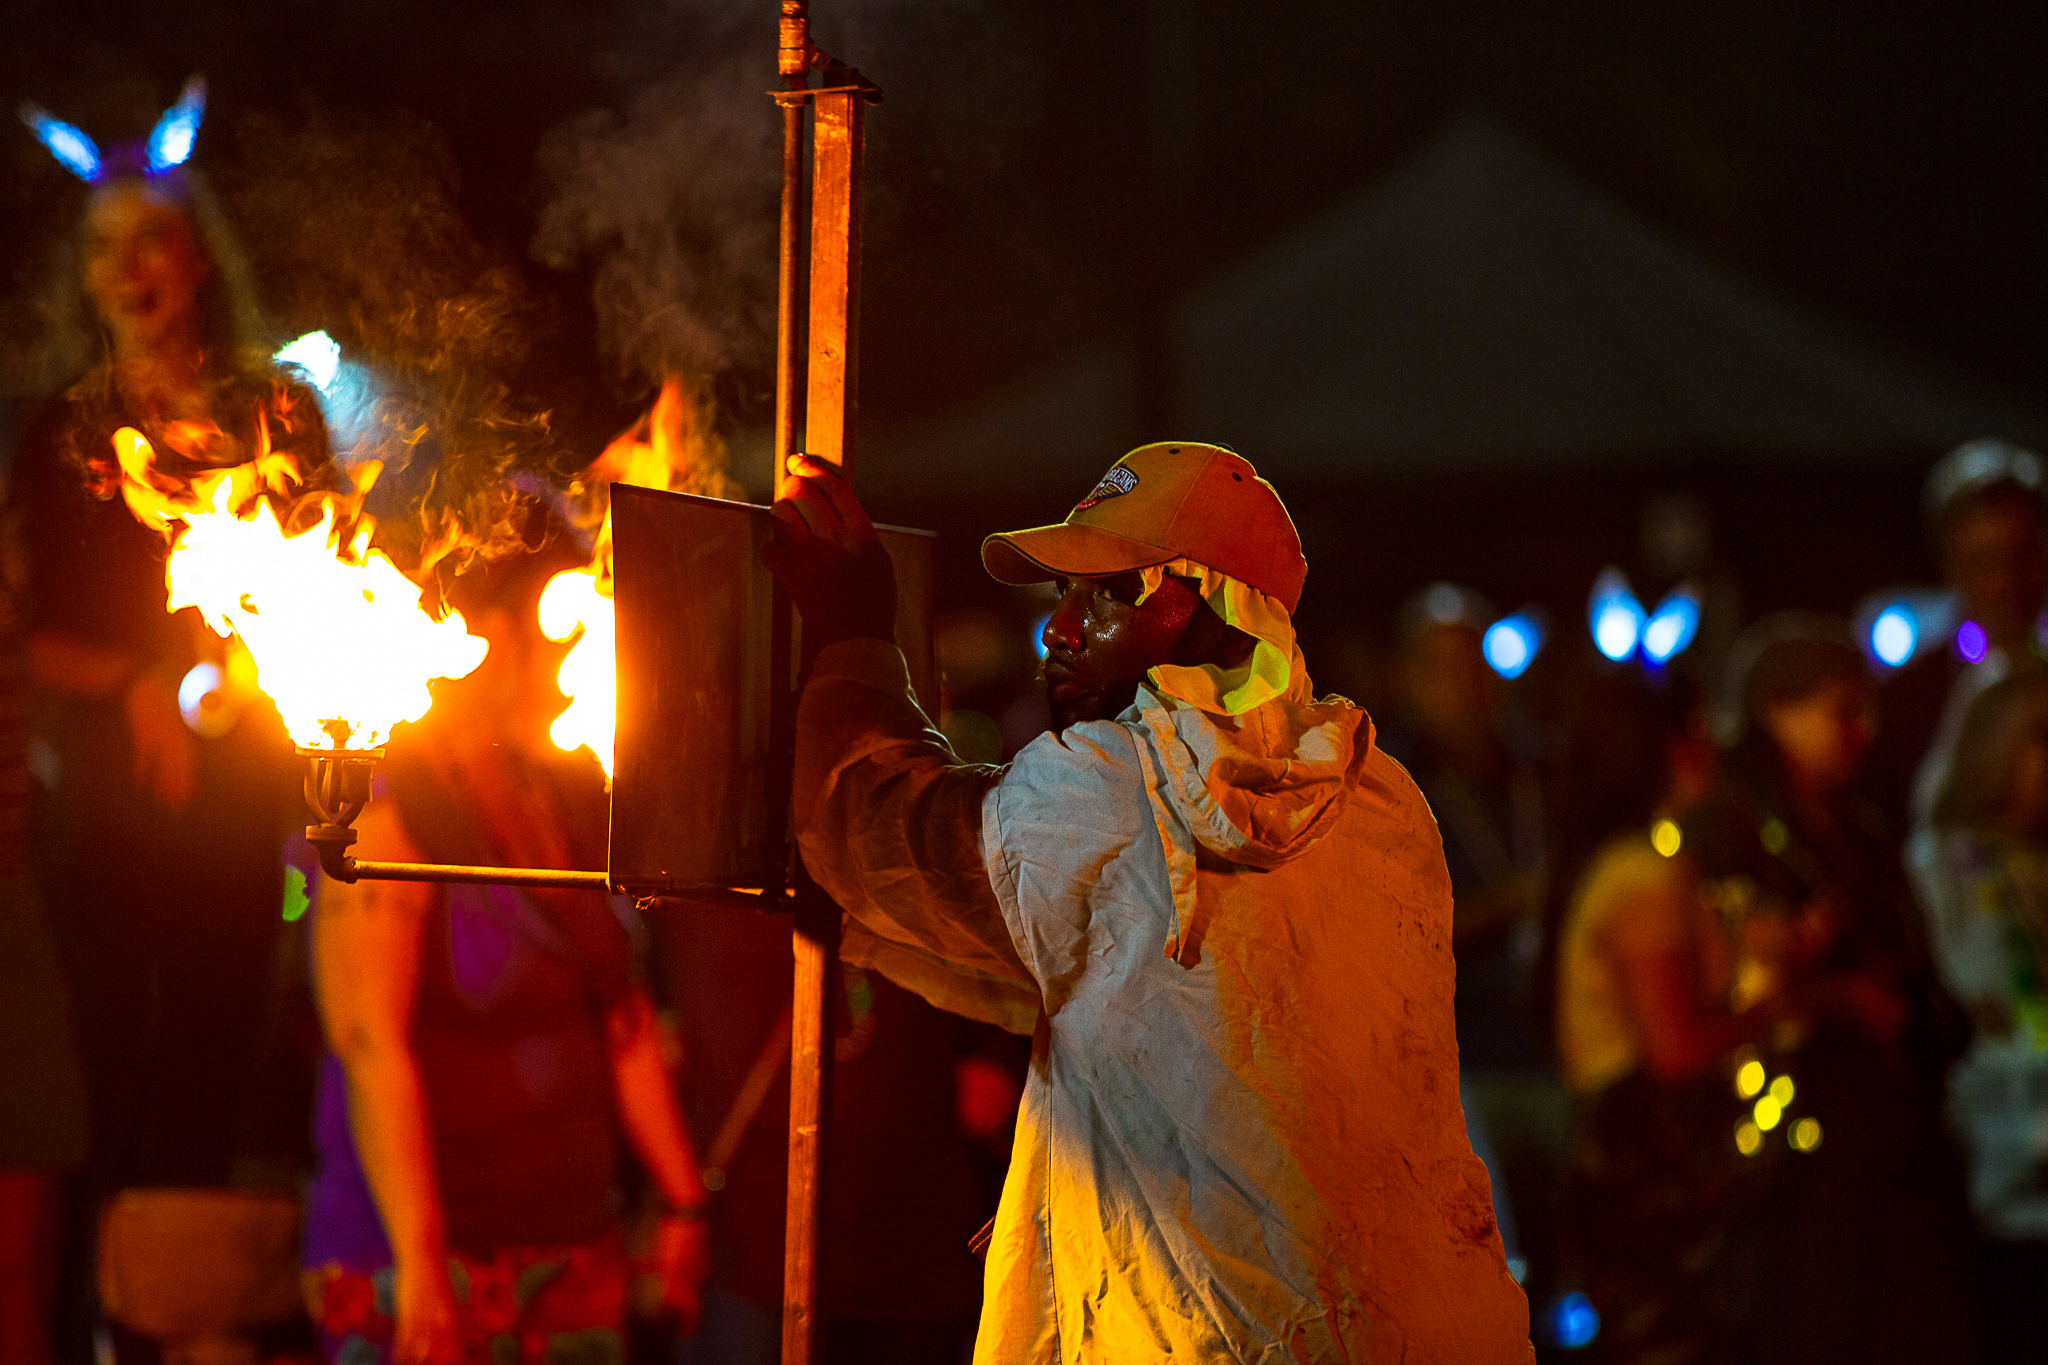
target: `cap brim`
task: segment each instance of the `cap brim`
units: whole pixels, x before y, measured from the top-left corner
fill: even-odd
[[[980,550],[985,570],[999,582],[1017,585],[1033,584],[1058,577],[1106,577],[1164,563],[1177,557],[1171,552],[1094,526],[1063,523],[988,536]]]

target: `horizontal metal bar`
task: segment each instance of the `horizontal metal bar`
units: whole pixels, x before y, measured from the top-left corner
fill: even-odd
[[[768,891],[752,888],[674,887],[666,882],[644,878],[614,883],[607,872],[377,861],[342,857],[339,881],[381,880],[521,886],[552,889],[587,890],[661,897],[696,904],[722,904],[772,913],[789,908],[789,893],[783,889]]]
[[[688,905],[722,905],[768,913],[787,911],[791,908],[791,898],[786,888],[767,891],[749,888],[692,887],[682,888],[629,886],[625,889],[640,895],[675,901]]]
[[[496,884],[609,892],[613,885],[607,873],[594,871],[518,868],[375,861],[347,858],[344,865],[357,879],[476,884]]]

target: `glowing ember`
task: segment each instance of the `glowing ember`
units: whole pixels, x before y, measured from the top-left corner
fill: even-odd
[[[288,533],[262,490],[296,480],[296,471],[268,457],[181,484],[155,471],[150,443],[130,427],[115,435],[126,500],[140,520],[165,530],[172,542],[166,566],[169,611],[193,605],[217,634],[239,636],[255,661],[258,686],[274,701],[294,742],[305,747],[366,749],[383,745],[397,723],[420,719],[431,706],[430,679],[464,676],[482,662],[488,645],[468,632],[458,612],[436,622],[421,606],[421,590],[381,552],[370,549],[370,523],[360,521],[347,545],[339,543],[335,500],[322,500],[318,521]]]
[[[540,630],[551,640],[575,640],[558,673],[558,688],[572,699],[569,707],[555,720],[550,732],[554,744],[568,752],[587,745],[594,753],[608,778],[612,775],[616,707],[614,601],[601,591],[595,569],[564,571],[549,581],[538,603]]]

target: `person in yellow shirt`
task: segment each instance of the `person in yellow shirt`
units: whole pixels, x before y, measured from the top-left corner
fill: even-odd
[[[1735,949],[1703,890],[1680,822],[1706,795],[1715,767],[1699,689],[1675,673],[1652,678],[1627,665],[1579,679],[1568,714],[1557,795],[1567,884],[1553,907],[1554,1035],[1562,1072],[1578,1104],[1573,1149],[1567,1168],[1570,1260],[1599,1318],[1601,1348],[1611,1360],[1707,1361],[1728,1357],[1741,1330],[1730,1309],[1736,1214],[1754,1187],[1753,1166],[1730,1141],[1740,1115],[1729,1087],[1737,1049],[1759,1037],[1775,1015],[1762,1001],[1731,1007]]]

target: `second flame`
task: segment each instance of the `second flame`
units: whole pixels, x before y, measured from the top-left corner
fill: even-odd
[[[547,584],[537,608],[541,629],[551,640],[575,640],[558,674],[558,686],[572,701],[550,730],[554,744],[567,751],[589,746],[609,779],[613,775],[616,714],[615,632],[609,487],[618,483],[725,498],[740,498],[744,491],[724,473],[724,447],[712,427],[709,401],[672,376],[665,382],[653,406],[633,427],[614,440],[579,478],[573,491],[589,505],[604,507],[590,565],[558,574]]]

